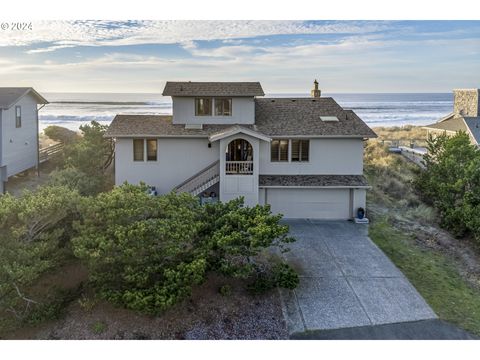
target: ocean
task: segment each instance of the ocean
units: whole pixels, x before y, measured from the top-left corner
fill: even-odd
[[[116,114],[171,114],[171,102],[170,97],[164,97],[160,94],[146,93],[43,93],[50,103],[39,112],[40,130],[50,125],[57,125],[66,127],[73,130],[78,130],[79,126],[94,120],[104,124],[109,124]],[[325,93],[321,96],[332,96],[343,108],[354,110],[370,127],[385,126],[424,125],[434,122],[451,112],[453,107],[453,93],[409,93],[349,94],[344,93],[332,94]],[[309,94],[267,94],[268,97],[298,97],[309,96]]]

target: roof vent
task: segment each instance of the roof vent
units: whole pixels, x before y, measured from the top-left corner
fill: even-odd
[[[295,102],[297,100],[295,99],[291,99],[292,102]]]
[[[340,120],[335,116],[320,116],[320,119],[325,122],[337,122]]]
[[[312,102],[316,102],[316,100],[314,99],[312,99]]]
[[[203,124],[185,124],[185,129],[195,129],[199,130],[203,129]]]
[[[272,103],[276,101],[275,100],[271,100]]]

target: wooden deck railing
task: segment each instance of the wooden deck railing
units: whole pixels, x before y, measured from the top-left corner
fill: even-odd
[[[59,143],[46,147],[39,150],[39,163],[42,163],[47,161],[53,157],[54,157],[60,154],[64,149],[64,144],[63,143]]]

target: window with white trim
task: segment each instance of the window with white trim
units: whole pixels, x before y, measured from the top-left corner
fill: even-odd
[[[133,160],[136,161],[144,161],[144,139],[133,139]]]
[[[230,98],[215,98],[215,116],[232,116],[232,99]]]
[[[16,128],[21,128],[22,124],[21,119],[21,106],[15,106],[15,121]]]
[[[212,114],[212,98],[196,98],[195,101],[195,115],[198,116],[211,116]]]
[[[274,162],[287,162],[288,160],[288,154],[289,140],[287,139],[276,139],[271,141],[271,161]]]
[[[292,139],[291,142],[291,161],[294,162],[308,162],[309,160],[309,140],[299,139]]]

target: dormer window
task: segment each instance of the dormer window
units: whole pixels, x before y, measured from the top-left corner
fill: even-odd
[[[230,98],[216,98],[215,101],[215,115],[218,116],[231,116],[232,114],[232,99]]]
[[[195,115],[198,116],[211,116],[212,114],[212,98],[196,98],[195,101]]]

